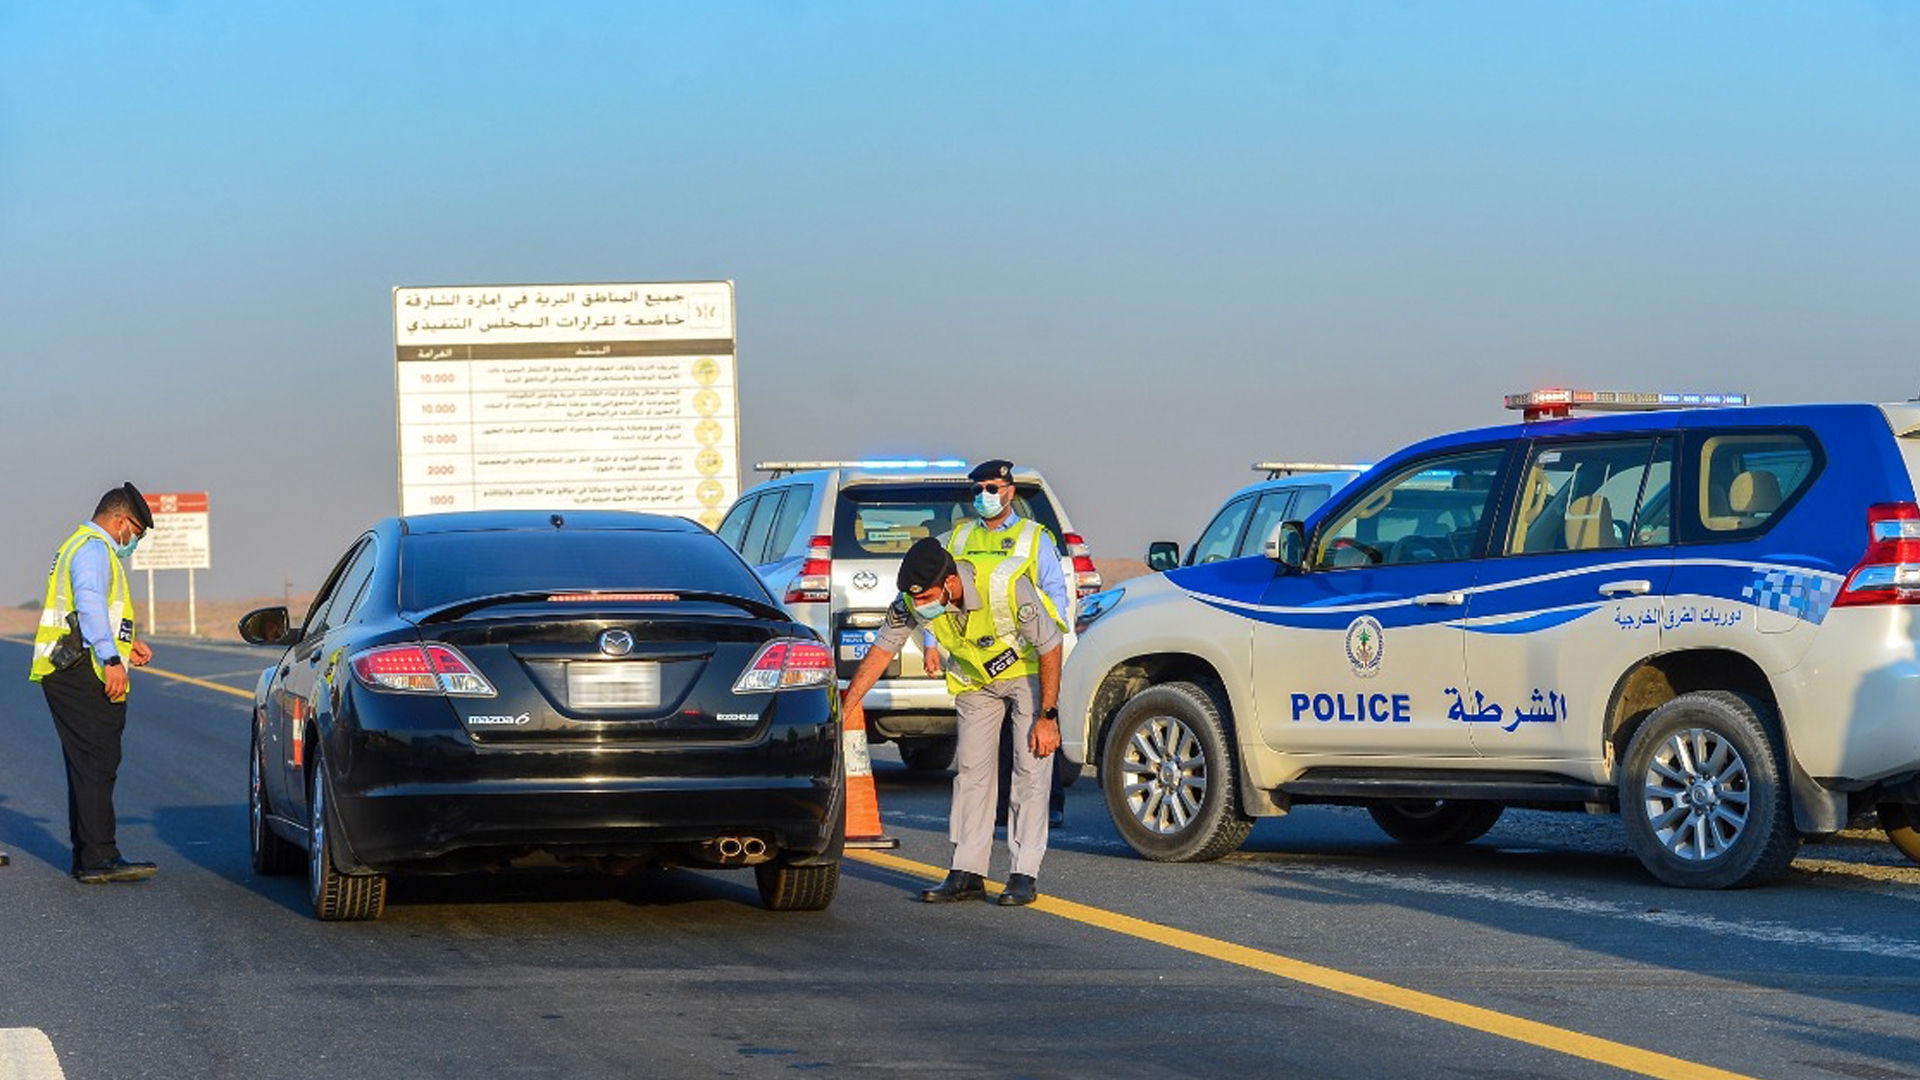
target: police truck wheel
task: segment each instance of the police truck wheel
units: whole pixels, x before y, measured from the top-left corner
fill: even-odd
[[[293,873],[302,865],[301,849],[274,833],[267,820],[271,811],[263,786],[263,753],[256,734],[250,748],[249,818],[251,863],[255,872],[264,875],[281,875]]]
[[[1234,758],[1228,728],[1212,698],[1199,685],[1171,682],[1145,690],[1131,698],[1118,712],[1101,758],[1100,779],[1112,817],[1123,839],[1142,856],[1158,861],[1205,861],[1236,851],[1251,830],[1254,821],[1242,814],[1238,803]]]
[[[956,753],[957,741],[955,737],[925,739],[919,738],[898,740],[898,751],[902,761],[909,770],[925,772],[935,772],[949,769]]]
[[[309,898],[317,918],[324,921],[361,921],[378,919],[383,912],[387,881],[385,875],[349,875],[340,871],[331,855],[331,834],[336,823],[327,797],[326,764],[323,752],[316,750],[309,787],[309,821],[308,876]]]
[[[1418,845],[1454,845],[1467,843],[1480,837],[1490,830],[1503,814],[1505,808],[1501,804],[1475,800],[1407,800],[1371,804],[1367,808],[1374,821],[1387,835],[1400,842]]]
[[[1791,863],[1801,843],[1794,826],[1780,750],[1763,719],[1764,707],[1747,696],[1721,691],[1686,693],[1655,709],[1632,738],[1625,755],[1620,790],[1621,811],[1632,848],[1649,873],[1666,884],[1690,888],[1725,888],[1757,885],[1781,875]]]
[[[1920,863],[1920,806],[1895,803],[1881,803],[1877,808],[1880,823],[1888,838],[1911,862]]]
[[[771,911],[818,911],[827,908],[835,896],[841,873],[841,863],[837,861],[821,865],[791,866],[776,861],[757,865],[754,869],[759,893],[764,906]]]

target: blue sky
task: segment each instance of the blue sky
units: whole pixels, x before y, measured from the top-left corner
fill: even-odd
[[[213,569],[198,575],[201,595],[243,597],[311,587],[364,523],[397,509],[390,292],[397,285],[732,279],[737,285],[742,457],[1007,456],[1045,469],[1098,556],[1138,558],[1149,538],[1190,539],[1257,458],[1371,459],[1425,434],[1500,420],[1500,394],[1542,385],[1742,390],[1761,400],[1894,400],[1920,394],[1920,6],[1902,2],[1555,3],[251,3],[0,0],[0,441],[17,477],[0,543],[0,603],[39,596],[54,545],[109,485],[212,492]],[[161,596],[185,594],[179,573],[160,575]]]

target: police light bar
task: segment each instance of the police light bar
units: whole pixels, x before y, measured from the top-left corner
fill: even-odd
[[[889,469],[964,469],[968,463],[958,459],[882,459],[873,460],[772,461],[756,463],[753,469],[778,475],[797,471],[844,468]]]
[[[1358,464],[1348,464],[1309,462],[1254,462],[1251,467],[1255,471],[1267,472],[1269,479],[1276,479],[1286,475],[1301,473],[1334,472],[1348,471],[1355,472],[1365,471],[1369,466]]]
[[[1505,395],[1505,408],[1524,410],[1524,420],[1531,421],[1547,418],[1565,418],[1572,409],[1598,411],[1645,411],[1680,408],[1739,406],[1752,404],[1747,394],[1666,392],[1629,392],[1556,389]]]

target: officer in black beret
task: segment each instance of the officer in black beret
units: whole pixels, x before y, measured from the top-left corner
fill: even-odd
[[[1047,841],[1046,807],[1050,758],[1060,746],[1057,701],[1064,635],[1049,603],[1026,574],[995,577],[996,560],[978,557],[956,559],[937,539],[926,536],[909,548],[896,580],[901,591],[842,698],[843,723],[864,722],[862,700],[916,630],[930,631],[946,661],[946,677],[956,701],[956,768],[950,817],[951,869],[942,885],[921,892],[921,900],[937,903],[983,898],[993,839],[999,732],[1011,722],[1015,745],[1007,837],[1012,869],[999,901],[1002,906],[1030,905],[1037,897],[1037,877]]]
[[[58,549],[48,581],[45,605],[35,640],[30,679],[41,685],[63,747],[68,785],[73,878],[87,884],[143,880],[156,872],[154,863],[126,859],[118,849],[113,794],[120,762],[131,667],[145,666],[153,656],[150,646],[138,637],[126,569],[121,565],[155,523],[149,505],[130,481],[103,494],[90,521],[81,525]]]

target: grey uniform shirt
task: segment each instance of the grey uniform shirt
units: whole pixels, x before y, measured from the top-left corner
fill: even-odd
[[[1064,637],[1058,625],[1047,614],[1031,581],[1023,574],[1014,581],[1017,636],[1040,653],[1046,653],[1060,646]],[[898,655],[915,629],[925,629],[929,624],[917,615],[906,598],[902,595],[888,608],[887,617],[873,646]],[[972,612],[986,606],[976,588],[971,564],[964,560],[957,560],[957,564],[965,568],[959,574],[963,589],[962,603],[958,607],[962,622]],[[943,620],[952,617],[948,612],[936,617]]]

